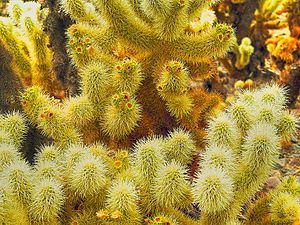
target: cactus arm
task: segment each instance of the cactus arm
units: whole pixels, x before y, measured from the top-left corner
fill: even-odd
[[[19,25],[20,23],[21,16],[23,12],[22,5],[23,7],[23,1],[19,0],[14,0],[10,1],[8,9],[9,14],[11,17],[14,24]]]
[[[51,100],[48,96],[43,93],[40,87],[36,86],[34,86],[29,88],[22,94],[21,99],[21,103],[23,107],[24,112],[26,113],[32,123],[35,125],[37,124],[38,116],[41,109],[46,106],[50,104]]]
[[[135,186],[132,182],[125,180],[124,181],[120,180],[116,180],[112,185],[111,189],[109,190],[107,204],[107,208],[112,211],[115,210],[119,210],[123,215],[124,224],[140,224],[142,220],[141,215],[139,211],[138,205],[139,197]]]
[[[9,30],[7,26],[1,21],[0,22],[0,38],[4,43],[8,50],[12,53],[14,57],[14,61],[13,62],[22,79],[26,81],[31,80],[31,70],[32,70],[29,58],[22,50],[21,46],[17,39],[11,30]]]
[[[123,41],[130,46],[140,49],[149,50],[154,48],[158,43],[158,41],[153,34],[153,32],[150,28],[145,22],[138,18],[130,5],[124,1],[118,0],[98,0],[96,1],[110,25],[112,25],[112,28],[116,35]]]
[[[32,84],[41,86],[44,90],[53,95],[56,91],[61,91],[62,89],[61,85],[56,78],[56,76],[52,70],[52,52],[48,47],[49,41],[48,36],[44,33],[42,28],[32,17],[32,15],[25,13],[21,18],[22,23],[21,26],[24,26],[25,33],[29,40],[29,51],[32,61],[31,60],[32,70]]]
[[[68,29],[67,34],[69,39],[68,44],[68,53],[71,55],[74,65],[79,68],[83,67],[91,61],[96,61],[98,60],[110,64],[116,61],[114,57],[111,53],[111,49],[113,45],[116,41],[115,36],[110,28],[106,27],[100,28],[82,23],[77,23],[79,24],[74,24]]]
[[[223,24],[218,24],[213,28],[205,33],[202,33],[198,35],[187,35],[178,40],[173,43],[169,43],[174,47],[176,53],[183,57],[187,61],[201,62],[209,60],[215,57],[223,57],[228,51],[234,42],[235,38],[234,31],[233,33],[233,28],[227,25]]]
[[[97,48],[101,48],[101,50],[105,50],[105,51],[110,49],[116,41],[116,37],[115,37],[114,33],[110,27],[106,26],[101,27],[97,26],[90,25],[85,23],[77,23],[76,26],[77,29],[80,34],[85,37],[90,37],[94,40],[92,40]],[[70,38],[74,35],[70,35],[70,33],[67,34],[71,37]]]
[[[74,19],[79,22],[87,22],[91,24],[99,25],[103,25],[105,23],[104,22],[95,11],[95,9],[89,9],[86,2],[82,0],[63,0],[61,1],[62,7],[67,14],[68,14]]]
[[[171,1],[169,0],[157,0],[151,1],[145,0],[141,0],[140,4],[141,8],[147,16],[153,19],[154,18],[165,18],[169,16],[170,14],[171,5]]]
[[[154,27],[157,31],[159,38],[166,40],[172,40],[177,39],[184,34],[184,28],[187,27],[188,22],[188,18],[186,13],[185,11],[186,5],[185,1],[184,1],[175,0],[171,3],[170,8],[166,14],[166,16],[157,16],[155,19]]]
[[[237,69],[242,69],[247,65],[249,64],[251,55],[253,52],[255,47],[251,46],[251,41],[250,39],[246,37],[247,38],[243,38],[241,45],[239,45],[238,47],[236,42],[234,48],[233,52],[236,54],[236,58],[237,57],[235,65]]]

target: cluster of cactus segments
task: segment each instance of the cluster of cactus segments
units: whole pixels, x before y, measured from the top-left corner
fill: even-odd
[[[106,224],[112,225],[149,224],[202,224],[206,225],[225,224],[242,224],[239,217],[243,207],[263,185],[279,157],[281,141],[294,138],[299,124],[298,118],[286,110],[286,91],[282,87],[272,84],[255,91],[246,89],[238,93],[233,103],[226,109],[210,119],[208,124],[205,150],[198,147],[194,135],[185,128],[177,128],[169,131],[167,136],[151,136],[138,140],[128,149],[117,149],[109,147],[99,141],[86,145],[79,139],[73,143],[67,144],[58,138],[53,140],[53,144],[41,146],[35,156],[34,164],[30,165],[22,156],[20,149],[27,127],[23,116],[17,112],[0,116],[0,174],[1,180],[0,191],[0,221],[5,224]],[[265,224],[288,224],[299,219],[299,184],[290,176],[271,193],[249,207],[247,221],[257,221],[266,214],[271,222]],[[32,88],[24,97],[25,104],[32,113],[37,115],[37,121],[42,120],[45,127],[50,129],[60,124],[59,135],[71,128],[59,115],[60,105],[42,95]],[[120,92],[109,104],[125,114],[132,111],[124,107],[132,101],[127,92]],[[190,166],[201,154],[201,158],[195,176],[191,175]],[[192,207],[200,212],[200,216],[189,216],[186,212]],[[39,100],[39,104],[29,107],[32,99]],[[265,210],[260,214],[255,213],[261,205]],[[38,107],[45,107],[39,113]]]
[[[31,1],[24,2],[20,0],[12,0],[9,2],[8,9],[9,17],[0,17],[0,40],[11,54],[13,58],[12,63],[12,67],[22,82],[25,87],[33,85],[38,85],[49,94],[59,97],[63,97],[64,93],[62,86],[52,69],[53,52],[49,49],[49,38],[43,30],[44,29],[42,25],[43,21],[47,14],[47,9],[41,9],[41,5],[37,2]]]
[[[218,57],[224,57],[237,41],[232,27],[226,24],[216,23],[215,17],[209,7],[217,1],[179,1],[175,0],[154,2],[147,0],[143,1],[115,0],[109,1],[61,0],[61,9],[73,19],[74,23],[67,29],[66,34],[68,38],[67,49],[74,67],[78,69],[80,78],[81,94],[64,100],[60,103],[57,112],[64,121],[68,121],[67,127],[72,127],[74,133],[70,134],[75,142],[80,139],[89,144],[95,141],[104,139],[104,143],[120,146],[128,147],[137,140],[152,134],[159,134],[166,135],[168,130],[181,126],[191,131],[197,138],[197,144],[203,145],[204,129],[208,117],[212,115],[218,108],[221,102],[220,95],[213,93],[209,93],[191,84],[196,80],[212,76],[216,67],[215,62]],[[37,121],[38,126],[51,138],[58,139],[55,137],[59,128],[53,126],[54,132],[48,132],[48,126],[44,123]],[[37,117],[31,114],[29,106],[24,108],[30,117]],[[197,31],[190,28],[196,21]],[[25,91],[24,95],[31,91],[33,87]],[[65,137],[69,136],[69,132],[63,132]],[[50,103],[44,106],[53,109]],[[33,100],[28,104],[36,104]]]
[[[282,224],[298,224],[300,220],[300,205],[299,201],[300,191],[300,185],[295,176],[288,176],[273,190],[268,193],[264,196],[255,201],[249,206],[246,224],[248,225],[253,224],[259,224],[263,221],[265,222],[262,224],[273,224],[277,225]]]

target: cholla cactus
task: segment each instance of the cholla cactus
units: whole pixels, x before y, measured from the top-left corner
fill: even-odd
[[[154,198],[156,202],[156,204],[162,208],[174,208],[172,207],[180,208],[184,208],[191,204],[192,198],[191,188],[188,182],[188,178],[184,167],[173,161],[172,162],[161,167],[157,173],[157,175],[152,186],[152,190],[154,194]],[[173,187],[171,189],[167,187]]]
[[[20,0],[10,0],[8,9],[9,13],[9,18],[0,20],[0,40],[2,40],[5,46],[13,55],[13,67],[14,69],[20,77],[24,86],[38,85],[50,94],[58,96],[62,96],[62,88],[60,83],[57,79],[56,76],[52,70],[52,53],[48,46],[49,43],[48,36],[44,33],[42,25],[42,18],[45,17],[45,10],[40,10],[40,4],[32,1],[28,2],[24,2]]]
[[[270,85],[254,92],[246,91],[240,93],[228,112],[219,114],[216,118],[212,120],[208,129],[208,147],[204,157],[203,168],[199,171],[198,179],[194,186],[194,190],[195,196],[203,196],[197,200],[203,213],[201,219],[204,224],[226,224],[237,223],[236,215],[238,214],[242,206],[261,186],[268,176],[279,155],[279,144],[281,139],[286,138],[281,133],[280,122],[286,115],[285,106],[286,98],[285,89],[275,85]],[[292,134],[287,138],[292,138],[299,123],[298,119],[291,115],[293,125],[292,129],[288,128],[290,123],[285,123],[285,128],[290,130]],[[261,116],[266,114],[256,113],[266,111],[271,108],[270,103],[273,110],[268,110],[270,117]],[[204,193],[216,193],[214,198],[212,194],[203,199]],[[271,112],[277,112],[275,117]],[[209,202],[208,198],[215,199]],[[220,171],[214,174],[213,171]],[[210,204],[217,204],[210,207]]]
[[[11,145],[12,143],[15,147],[20,148],[24,138],[24,136],[27,131],[27,127],[26,120],[23,114],[22,114],[18,112],[12,112],[12,113],[5,115],[0,115],[0,128],[1,134],[3,131],[3,135],[0,135],[0,139],[5,139],[5,137],[9,137],[10,141],[11,139]]]
[[[197,148],[195,143],[190,133],[181,129],[176,129],[170,133],[162,149],[166,155],[168,159],[169,160],[173,160],[172,159],[181,163],[184,165],[191,163],[191,158],[192,160],[193,156],[197,154]]]
[[[125,149],[113,150],[99,142],[88,146],[80,143],[63,147],[57,141],[55,145],[43,146],[36,155],[34,167],[29,166],[22,158],[16,147],[7,140],[14,140],[14,136],[8,136],[0,142],[0,178],[7,183],[6,193],[0,188],[0,203],[0,221],[16,221],[17,214],[23,220],[22,224],[95,224],[116,225],[143,224],[143,218],[150,223],[171,222],[184,225],[240,224],[238,217],[243,206],[263,185],[279,155],[280,140],[293,138],[299,123],[297,118],[285,111],[285,89],[275,85],[269,85],[257,91],[248,91],[240,93],[228,111],[221,112],[209,121],[206,150],[195,177],[190,176],[189,165],[200,152],[191,134],[183,129],[174,129],[167,137],[155,136],[139,140],[129,152]],[[258,221],[261,216],[268,214],[272,224],[289,224],[299,218],[299,204],[296,198],[300,192],[299,185],[290,177],[275,191],[250,208],[248,221]],[[258,112],[267,109],[271,103],[277,113],[275,117],[262,117]],[[183,213],[194,205],[201,213],[199,218],[192,218]],[[265,210],[260,214],[255,213],[260,205]],[[22,128],[17,136],[22,139]],[[282,122],[288,118],[290,122]],[[252,119],[246,122],[247,117]],[[20,209],[17,213],[15,207]]]
[[[126,138],[131,134],[135,135],[134,140],[154,133],[163,134],[168,130],[180,125],[184,126],[200,140],[196,144],[200,144],[204,134],[203,128],[207,118],[218,105],[220,98],[217,94],[209,94],[202,90],[191,87],[191,81],[201,70],[206,72],[207,77],[211,77],[216,57],[224,57],[235,41],[234,29],[226,24],[213,24],[214,20],[205,21],[203,14],[207,14],[207,9],[216,1],[162,1],[154,3],[150,1],[108,1],[62,0],[61,9],[76,21],[67,31],[68,41],[68,52],[72,59],[74,66],[78,69],[81,80],[82,94],[71,98],[54,107],[51,102],[37,98],[28,99],[32,89],[28,89],[23,95],[24,107],[29,116],[47,136],[58,141],[58,136],[67,136],[71,139],[76,139],[76,134],[81,134],[85,143],[91,143],[97,140],[104,140],[107,144],[120,145],[127,147],[132,143],[133,138]],[[196,17],[201,17],[203,21],[203,32],[193,33],[187,29]],[[69,122],[67,131],[59,132],[56,123],[61,120],[65,120]],[[29,30],[33,29],[33,20],[28,17],[25,27]],[[43,116],[42,110],[53,112],[51,121]],[[32,104],[45,106],[31,112]],[[69,144],[64,141],[62,145]],[[37,95],[43,96],[41,92]]]
[[[64,201],[64,194],[61,185],[57,181],[49,179],[42,179],[39,183],[35,185],[32,191],[32,199],[30,203],[29,212],[34,221],[38,223],[60,224],[59,220],[59,216],[61,212]]]
[[[35,86],[27,89],[25,93],[21,96],[24,111],[26,112],[30,120],[33,124],[38,126],[45,134],[50,136],[56,141],[58,145],[66,147],[71,144],[78,143],[81,139],[80,135],[73,124],[66,118],[67,114],[64,114],[62,108],[56,100],[51,99],[46,95],[43,92],[39,87]]]
[[[260,223],[263,224],[288,224],[297,223],[300,218],[300,205],[299,201],[300,191],[300,185],[294,176],[289,176],[282,181],[275,189],[270,191],[267,195],[257,200],[250,205],[248,210],[246,223],[247,225]]]
[[[235,48],[234,47],[234,52],[236,55],[236,60],[235,67],[240,70],[242,69],[249,64],[250,60],[250,57],[254,50],[254,48],[251,44],[251,39],[247,37],[246,37],[244,38],[243,38],[240,45]]]

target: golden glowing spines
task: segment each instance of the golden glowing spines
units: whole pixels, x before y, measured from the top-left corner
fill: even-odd
[[[92,61],[84,67],[80,72],[82,89],[84,94],[98,110],[103,111],[103,104],[107,103],[107,98],[112,94],[110,88],[110,82],[111,72],[109,67],[104,64],[97,61]]]
[[[23,50],[17,38],[14,34],[12,30],[2,21],[0,19],[0,37],[9,51],[12,53],[13,57],[13,64],[18,73],[25,84],[30,84],[31,82],[31,77],[32,69],[29,57]]]
[[[188,5],[188,1],[184,0],[172,0],[167,7],[165,15],[161,16],[162,15],[155,15],[154,20],[154,28],[157,32],[158,39],[162,39],[167,41],[171,41],[180,38],[183,34],[184,36],[184,31],[187,26],[188,22],[188,15],[187,15],[185,10],[187,5]],[[169,1],[164,1],[167,2]]]
[[[40,87],[36,86],[33,86],[25,90],[21,97],[21,103],[23,107],[23,109],[29,118],[31,122],[35,125],[37,124],[39,113],[42,108],[45,107],[51,103],[51,99],[46,95],[44,93]]]
[[[67,14],[68,14],[74,19],[81,22],[88,22],[92,24],[96,24],[99,25],[102,23],[101,19],[97,14],[94,7],[92,5],[88,5],[88,3],[82,0],[63,0],[61,1],[62,7]]]
[[[103,131],[111,137],[118,139],[122,138],[127,135],[130,134],[137,125],[140,120],[141,116],[141,108],[134,98],[132,98],[128,92],[125,91],[118,94],[112,96],[111,104],[106,108],[103,119],[102,123],[102,127]]]
[[[23,28],[27,37],[28,37],[29,41],[28,47],[31,60],[32,70],[32,85],[39,85],[42,89],[50,94],[55,94],[56,89],[57,90],[61,91],[62,89],[61,85],[56,78],[56,76],[52,70],[52,52],[48,47],[49,43],[48,36],[44,32],[42,27],[36,19],[36,15],[32,15],[32,12],[26,12],[28,13],[23,13],[22,17],[22,22]]]
[[[22,0],[12,0],[9,2],[8,11],[9,15],[11,16],[12,20],[15,25],[19,25],[20,23],[21,16],[24,10],[22,6],[24,4]]]
[[[129,3],[125,1],[117,0],[106,1],[104,0],[95,0],[95,2],[100,9],[103,13],[105,18],[111,26],[117,37],[118,37],[127,45],[134,47],[138,49],[151,50],[153,47],[158,45],[159,41],[154,36],[150,26],[137,16]]]
[[[232,47],[235,40],[235,36],[234,31],[232,27],[225,24],[218,24],[214,27],[206,32],[194,35],[186,35],[179,39],[173,42],[172,45],[174,45],[175,51],[180,56],[184,59],[188,61],[195,62],[201,62],[209,60],[216,57],[221,57],[225,56],[229,49]]]
[[[56,105],[49,105],[47,106],[42,108],[38,116],[38,128],[39,128],[48,136],[53,138],[56,144],[60,146],[61,147],[66,147],[71,144],[80,143],[81,141],[81,136],[73,125],[69,123],[67,119],[66,119],[63,111],[62,108]]]
[[[88,64],[92,61],[100,61],[107,64],[111,64],[116,61],[111,52],[110,52],[112,47],[116,40],[115,39],[114,34],[109,28],[103,27],[99,30],[98,26],[91,25],[84,23],[78,23],[70,26],[67,31],[68,38],[67,47],[68,52],[71,57],[73,64],[80,70]]]
[[[26,134],[28,128],[24,117],[25,116],[18,112],[13,112],[11,113],[6,115],[2,117],[0,115],[0,130],[7,132],[13,144],[18,148],[20,148]]]
[[[125,224],[140,224],[142,220],[140,212],[138,205],[139,198],[138,193],[135,186],[132,182],[129,181],[115,180],[112,185],[112,186],[109,190],[107,203],[107,207],[110,211],[114,211],[117,210],[125,217],[120,219],[125,222],[123,223]]]
[[[95,120],[97,113],[92,103],[86,96],[82,95],[80,96],[72,97],[65,101],[64,108],[66,115],[67,120],[72,124],[74,124],[78,129],[82,128],[86,125]]]
[[[158,170],[157,175],[154,181],[152,189],[154,198],[157,205],[163,209],[168,208],[187,208],[192,202],[193,197],[192,196],[191,186],[189,184],[184,166],[183,166],[173,160],[172,162],[163,166]]]
[[[139,63],[132,59],[126,59],[116,65],[113,72],[113,85],[116,89],[118,92],[127,91],[132,94],[135,94],[138,89],[140,86],[143,78],[141,73],[141,68],[139,64]]]
[[[187,94],[189,86],[189,77],[188,73],[182,62],[176,61],[169,61],[164,67],[158,80],[157,88],[158,92],[162,98],[166,101],[166,105],[169,112],[177,119],[181,119],[185,115],[189,114],[191,111],[193,106],[193,101],[191,97]]]

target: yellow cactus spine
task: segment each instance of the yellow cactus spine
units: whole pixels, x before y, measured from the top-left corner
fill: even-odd
[[[271,201],[270,206],[271,219],[274,224],[291,224],[300,219],[300,204],[298,199],[288,193],[280,193]]]
[[[142,219],[140,213],[138,206],[139,197],[135,187],[133,183],[129,181],[127,181],[117,180],[113,182],[112,186],[109,191],[108,195],[107,204],[107,208],[111,211],[115,211],[117,210],[122,214],[118,216],[121,216],[120,220],[126,224],[140,224]]]
[[[86,2],[82,0],[63,0],[62,2],[61,0],[62,7],[65,11],[68,14],[74,19],[78,21],[84,22],[88,22],[93,24],[97,24],[100,25],[102,21],[101,22],[101,18],[98,17],[95,10],[91,7],[88,8]]]
[[[3,21],[0,20],[0,37],[3,41],[8,50],[12,53],[13,57],[13,64],[14,66],[21,78],[24,83],[29,84],[31,83],[31,74],[32,70],[30,60],[28,55],[23,51],[19,41],[18,41],[16,36],[14,35],[12,30],[9,29],[7,25],[5,25]]]
[[[21,156],[17,149],[16,150],[15,146],[1,142],[0,145],[0,172],[2,172],[5,167],[10,164],[16,161],[21,159]]]
[[[136,1],[132,0],[63,0],[60,6],[77,22],[67,30],[68,42],[68,51],[75,67],[79,70],[81,81],[81,94],[65,100],[52,99],[36,86],[26,89],[21,98],[24,110],[32,124],[50,139],[51,145],[42,147],[37,154],[33,171],[26,166],[16,168],[20,160],[7,129],[2,129],[1,121],[6,116],[0,116],[0,140],[6,149],[0,149],[0,156],[3,160],[0,176],[7,180],[17,205],[23,205],[33,223],[50,224],[96,224],[115,225],[143,224],[143,216],[151,218],[150,223],[168,223],[172,220],[175,224],[192,225],[238,224],[238,217],[243,206],[264,183],[278,157],[280,139],[292,138],[297,128],[297,119],[284,113],[286,98],[283,88],[271,85],[258,91],[247,90],[239,94],[237,101],[233,102],[228,111],[219,113],[220,95],[210,94],[200,88],[196,80],[201,72],[206,78],[214,73],[216,57],[223,57],[235,42],[234,29],[228,25],[203,20],[198,31],[187,30],[196,13],[201,20],[209,6],[218,1],[178,0],[155,1],[145,0]],[[23,15],[28,37],[40,48],[34,56],[39,63],[43,63],[41,57],[47,57],[46,41],[36,29],[40,25],[25,13]],[[293,211],[295,205],[279,208],[275,201],[272,206],[275,217],[278,211]],[[201,213],[198,218],[185,215],[194,204]],[[41,38],[40,43],[30,35]],[[206,145],[205,154],[199,152]],[[19,176],[8,176],[13,172]],[[105,19],[103,24],[99,14]],[[163,135],[148,137],[152,134]],[[206,143],[204,138],[207,133]]]
[[[82,128],[86,125],[95,120],[95,115],[97,115],[97,113],[94,106],[91,101],[86,97],[88,96],[81,95],[83,96],[72,97],[67,100],[66,100],[64,108],[66,112],[67,116],[66,117],[69,122],[75,125],[78,129]]]
[[[33,186],[33,172],[29,165],[25,161],[21,160],[17,160],[6,166],[2,173],[2,177],[8,185],[12,192],[13,197],[17,199],[19,202],[25,206],[29,204],[31,200],[31,194]]]
[[[92,61],[81,71],[80,75],[82,79],[82,87],[83,93],[92,103],[97,109],[101,110],[101,107],[98,107],[105,103],[107,96],[111,93],[109,90],[110,86],[109,84],[110,70],[107,66],[102,63]]]
[[[62,109],[59,106],[51,104],[53,105],[49,105],[42,108],[41,109],[38,115],[37,123],[38,123],[37,127],[41,129],[46,135],[53,138],[56,144],[60,146],[61,147],[66,147],[71,144],[80,143],[81,139],[81,136],[77,130],[73,125],[74,124],[70,124],[63,113]]]
[[[107,174],[107,170],[105,165],[102,160],[98,157],[96,158],[89,154],[84,155],[80,161],[74,164],[74,166],[71,171],[70,178],[70,190],[74,196],[85,199],[88,198],[92,199],[104,191],[108,180],[106,176]]]
[[[208,139],[209,146],[210,145],[214,144],[218,146],[222,146],[226,147],[235,148],[238,146],[240,137],[237,137],[238,131],[238,129],[236,125],[232,120],[229,115],[225,113],[221,113],[221,114],[214,118],[209,122],[207,139]]]
[[[113,95],[112,99],[112,103],[106,109],[103,120],[102,124],[102,128],[104,132],[113,138],[119,139],[131,133],[136,126],[137,126],[139,121],[141,117],[141,108],[139,104],[131,97],[129,93],[125,91],[118,94]]]
[[[46,96],[40,88],[36,86],[33,86],[25,91],[21,97],[23,108],[33,124],[39,127],[46,135],[53,138],[56,143],[62,147],[66,147],[70,144],[77,143],[81,141],[81,136],[73,125],[66,119],[62,109],[56,101]]]
[[[282,224],[291,224],[296,223],[300,220],[299,207],[300,185],[295,176],[288,176],[274,189],[270,190],[266,195],[251,203],[248,209],[246,214],[247,218],[246,225],[254,224],[258,224],[262,221],[264,221],[264,224],[273,224],[277,225]]]
[[[242,163],[236,179],[239,184],[238,189],[245,194],[248,193],[253,194],[254,187],[259,188],[262,180],[266,179],[272,166],[276,161],[278,157],[279,151],[279,139],[276,133],[275,128],[271,125],[263,123],[257,123],[248,131],[245,140],[243,147],[246,151],[243,152],[242,159]],[[256,180],[250,179],[252,177],[256,177]]]
[[[113,74],[113,85],[116,89],[118,92],[127,91],[132,94],[135,94],[138,89],[140,86],[143,78],[141,73],[141,69],[139,63],[132,59],[125,59],[120,63],[115,66]]]
[[[188,17],[186,13],[185,12],[186,6],[188,5],[188,1],[180,0],[176,0],[174,1],[170,1],[169,5],[165,11],[166,12],[164,16],[159,15],[155,15],[154,19],[155,23],[154,28],[158,31],[157,34],[159,38],[167,41],[171,41],[180,38],[180,36],[184,34],[184,30],[187,25],[188,21]]]
[[[4,202],[0,207],[0,220],[11,221],[17,216],[26,222],[18,223],[27,225],[30,218],[34,223],[57,224],[72,220],[72,223],[95,224],[142,224],[143,215],[147,215],[149,223],[163,221],[191,225],[239,224],[238,217],[242,208],[265,182],[274,164],[278,160],[280,139],[284,137],[293,137],[298,122],[290,123],[283,122],[290,116],[285,114],[285,90],[277,86],[270,85],[257,91],[248,91],[239,94],[239,98],[230,106],[228,112],[222,112],[211,119],[207,131],[207,145],[198,169],[193,168],[196,177],[190,180],[188,166],[196,161],[194,157],[198,152],[194,138],[188,131],[178,128],[174,130],[166,137],[155,136],[137,141],[131,152],[117,145],[108,147],[100,143],[87,146],[78,141],[73,145],[60,143],[70,141],[69,131],[78,132],[65,118],[62,103],[49,99],[36,87],[27,89],[22,99],[26,111],[32,116],[38,116],[36,125],[53,138],[54,145],[43,146],[36,156],[34,170],[25,162],[21,160],[16,148],[7,140],[11,138],[6,130],[1,130],[3,138],[0,148],[0,178],[7,182],[9,194],[0,195],[0,201]],[[268,214],[272,224],[289,224],[299,218],[299,203],[296,199],[300,194],[300,186],[293,178],[289,178],[263,201],[259,203],[265,209],[258,217]],[[274,109],[280,112],[277,118],[260,120],[254,117],[258,108],[265,109],[273,102]],[[132,100],[127,92],[121,92],[112,99],[111,105],[123,110],[122,115],[127,113],[126,108],[120,108]],[[192,203],[196,204],[202,212],[197,220],[186,215],[182,211],[188,210]],[[27,107],[34,102],[38,104],[30,111]],[[248,116],[253,119],[243,126],[242,124]],[[0,115],[0,121],[11,117],[5,115]],[[17,214],[13,207],[18,207],[19,211]],[[113,144],[120,143],[110,138]],[[273,96],[282,96],[280,100]],[[252,207],[252,212],[257,209]],[[287,123],[285,127],[281,123]]]
[[[114,35],[109,28],[103,27],[99,30],[94,27],[96,26],[92,26],[85,23],[80,23],[76,24],[72,24],[67,31],[68,38],[69,40],[67,45],[68,49],[68,52],[71,57],[73,63],[79,70],[91,61],[102,61],[105,63],[110,64],[116,61],[116,59],[110,55],[112,54],[109,51],[109,50],[115,42],[115,38]]]
[[[42,89],[50,94],[58,94],[54,92],[57,90],[61,90],[60,83],[57,81],[56,76],[52,70],[52,53],[48,47],[49,42],[48,37],[43,31],[43,28],[39,24],[35,14],[34,16],[32,11],[30,11],[22,14],[22,21],[26,36],[28,37],[30,43],[28,47],[32,62],[31,61],[32,67],[32,85],[39,85]]]
[[[294,115],[291,113],[287,112],[283,112],[280,117],[276,125],[278,132],[278,133],[282,139],[287,140],[289,140],[295,138],[295,135],[297,131],[297,129],[299,129],[300,122],[298,118]]]
[[[153,37],[151,28],[142,20],[138,17],[136,15],[128,2],[117,0],[108,1],[102,0],[96,0],[95,2],[102,12],[104,17],[112,27],[113,30],[116,34],[119,37],[128,45],[139,49],[143,48],[149,50],[158,44],[158,40]]]
[[[62,211],[62,207],[65,199],[62,187],[57,181],[49,179],[42,179],[33,187],[32,194],[32,199],[29,208],[29,212],[34,222],[42,224],[51,224],[56,225],[60,224],[59,217]]]
[[[10,188],[8,184],[4,184],[3,181],[0,186],[0,200],[1,204],[0,209],[0,221],[3,223],[11,224],[28,225],[30,222],[30,217],[29,219],[27,208],[24,206],[13,197],[13,193],[11,188]]]
[[[251,123],[253,119],[252,115],[250,114],[248,109],[248,105],[241,101],[237,101],[235,104],[234,103],[230,109],[230,114],[233,119],[236,123],[241,132],[244,133],[250,128]]]
[[[52,161],[43,161],[41,162],[37,162],[36,166],[35,164],[36,178],[38,180],[48,179],[60,181],[61,173],[60,168],[58,164]]]
[[[191,133],[182,129],[176,129],[170,133],[168,137],[165,141],[162,148],[168,160],[174,160],[184,165],[190,164],[193,157],[193,156],[197,154],[197,149],[195,143],[195,142],[192,137]]]
[[[29,88],[22,94],[21,98],[21,102],[24,110],[27,115],[32,123],[36,125],[38,120],[39,113],[42,108],[48,105],[51,101],[49,97],[44,94],[40,87],[36,86],[34,86]]]
[[[11,139],[13,144],[18,148],[20,148],[23,141],[28,128],[27,127],[26,121],[24,117],[25,116],[18,112],[13,112],[11,113],[6,115],[2,117],[0,117],[0,130],[7,132]]]
[[[152,187],[153,195],[157,205],[162,208],[187,208],[191,204],[193,199],[192,194],[191,188],[187,180],[186,170],[183,166],[173,160],[172,162],[161,167],[157,174]],[[171,189],[165,187],[173,187]]]
[[[184,67],[183,63],[176,61],[171,61],[167,63],[162,71],[161,75],[158,82],[157,88],[160,94],[163,98],[167,100],[169,96],[175,95],[179,95],[184,93],[187,92],[188,84],[188,73],[187,71]]]
[[[164,67],[163,69],[157,85],[157,89],[161,97],[166,101],[166,105],[168,110],[175,118],[179,120],[184,116],[189,114],[194,106],[192,98],[187,94],[188,90],[189,75],[182,62],[174,61],[169,61]]]
[[[8,12],[11,17],[14,24],[18,25],[20,24],[20,20],[24,9],[23,9],[22,5],[23,7],[23,1],[21,0],[11,0],[9,3]]]
[[[225,171],[227,171],[227,173],[231,175],[234,174],[235,168],[235,162],[236,156],[231,150],[231,149],[225,147],[221,147],[213,144],[208,147],[204,155],[202,164],[204,169],[205,168],[219,168]]]
[[[169,15],[171,7],[171,1],[168,0],[168,1],[159,0],[155,2],[145,0],[141,0],[141,7],[142,9],[148,17],[152,18],[161,17],[166,17]]]
[[[233,28],[225,24],[218,24],[214,27],[206,32],[194,35],[187,36],[183,36],[181,39],[174,41],[173,45],[177,50],[174,51],[178,54],[184,59],[188,61],[195,62],[202,62],[207,61],[214,57],[223,57],[231,47],[235,41],[235,38]]]
[[[153,209],[152,196],[151,188],[152,188],[154,180],[160,167],[162,166],[165,161],[165,157],[162,152],[161,145],[161,140],[157,138],[148,138],[150,139],[141,140],[136,143],[134,149],[134,160],[133,158],[134,165],[133,167],[136,172],[136,182],[138,187],[142,190],[143,195],[142,204],[142,210],[145,212],[149,212]]]
[[[212,169],[202,171],[202,173],[198,175],[198,177],[194,184],[193,191],[196,203],[198,203],[201,209],[205,214],[209,215],[213,215],[217,212],[221,212],[229,207],[234,195],[233,188],[233,182],[232,178],[225,173],[222,169],[216,168],[210,168]]]

